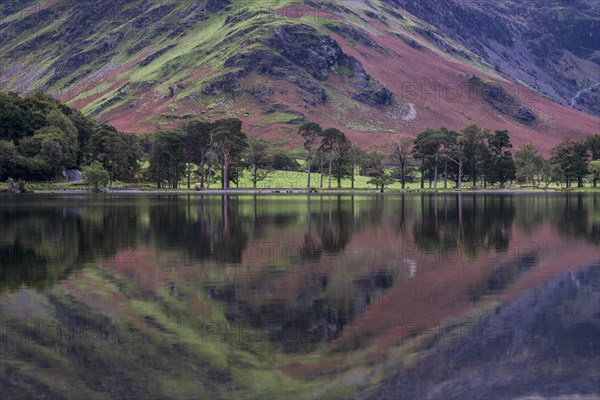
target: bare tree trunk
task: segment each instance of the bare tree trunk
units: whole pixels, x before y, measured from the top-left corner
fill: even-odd
[[[320,161],[320,188],[323,188],[323,159],[321,156]]]
[[[402,189],[405,189],[406,179],[406,171],[405,164],[403,161],[401,164],[401,185]]]
[[[444,163],[444,189],[447,189],[448,177],[448,163],[447,158]]]
[[[434,190],[437,191],[438,175],[438,161],[436,157],[436,159],[434,171]]]
[[[310,154],[310,152],[307,158],[307,189],[309,189],[310,191],[311,185],[311,170],[312,158]]]
[[[462,170],[463,168],[462,161],[458,163],[458,175],[457,179],[458,179],[457,187],[460,191],[462,188]]]
[[[187,183],[187,188],[190,189],[191,187],[191,162],[192,161],[188,160],[188,166]]]
[[[352,166],[351,184],[351,189],[354,189],[355,185],[355,176],[356,162],[354,158],[353,157]]]
[[[208,175],[206,176],[206,180],[207,188],[210,189],[210,184],[211,186],[213,175],[212,177],[213,165],[213,159],[214,155],[212,151],[209,153],[208,166]]]
[[[329,162],[328,179],[328,189],[331,189],[331,185],[332,167],[332,161],[330,158]]]
[[[205,177],[205,155],[203,151],[201,154],[201,161],[200,188],[203,189],[204,189]]]

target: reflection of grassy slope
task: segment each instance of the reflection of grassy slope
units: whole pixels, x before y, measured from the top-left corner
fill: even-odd
[[[41,390],[74,398],[83,393],[88,398],[108,398],[116,395],[143,396],[167,396],[171,398],[187,398],[200,394],[218,398],[227,393],[227,398],[270,398],[288,396],[295,398],[344,398],[356,396],[356,390],[368,388],[384,377],[392,366],[408,368],[412,365],[420,366],[430,356],[450,345],[447,341],[436,343],[418,337],[387,349],[384,356],[360,351],[341,357],[323,348],[307,356],[278,354],[266,343],[222,341],[218,333],[209,334],[205,341],[196,318],[192,315],[184,316],[186,311],[164,292],[158,291],[147,300],[141,297],[129,303],[131,311],[146,322],[137,326],[132,343],[116,344],[109,339],[89,341],[76,338],[72,343],[38,343],[33,336],[8,336],[8,347],[19,354],[27,353],[34,356],[26,362],[20,361],[8,351],[0,366],[4,377],[11,380],[2,382],[7,394],[14,393],[36,395]],[[47,318],[45,322],[67,326],[67,318],[74,320],[81,317],[90,326],[107,328],[116,322],[102,315],[102,308],[91,309],[67,293],[56,290],[51,292],[46,306],[54,309],[60,318]],[[303,365],[295,363],[305,363],[292,377],[278,370],[278,366]],[[215,323],[225,320],[223,310],[215,311],[209,320]],[[329,366],[324,372],[310,366],[319,364]],[[564,377],[564,370],[555,369],[556,378]],[[478,310],[471,320],[475,322],[483,310]],[[34,295],[42,301],[42,295]]]
[[[286,396],[290,398],[312,398],[315,390],[330,379],[318,376],[306,381],[295,379],[279,370],[280,366],[306,361],[305,357],[298,355],[276,354],[269,344],[267,332],[263,332],[263,341],[257,343],[221,341],[221,333],[213,331],[205,342],[200,322],[209,322],[214,327],[225,320],[225,307],[217,302],[212,302],[210,318],[202,318],[188,309],[186,301],[178,301],[168,293],[168,277],[161,278],[159,289],[149,291],[137,286],[143,275],[134,280],[128,272],[118,273],[105,268],[101,270],[88,269],[67,285],[68,294],[51,292],[52,296],[59,299],[54,304],[56,312],[50,311],[50,315],[56,314],[66,318],[100,321],[96,325],[105,326],[117,320],[126,323],[126,319],[114,315],[126,315],[137,323],[136,337],[144,342],[123,345],[121,350],[115,349],[116,344],[106,343],[94,347],[86,343],[76,348],[76,354],[69,353],[69,345],[55,344],[52,349],[58,348],[61,356],[50,358],[45,353],[48,346],[32,346],[29,342],[12,342],[19,348],[28,348],[40,358],[21,365],[8,389],[10,393],[24,391],[25,381],[53,383],[42,390],[58,393],[63,385],[74,389],[67,397],[73,397],[76,391],[97,390],[86,375],[98,363],[96,385],[110,385],[111,376],[120,375],[121,381],[146,382],[147,386],[132,386],[128,394],[143,397],[161,392],[168,397],[189,398],[191,393],[207,393],[207,387],[215,397],[234,386],[236,393],[232,398],[258,398]],[[228,277],[238,269],[209,263],[210,272],[177,284],[178,294],[186,299],[195,297],[200,301],[206,301],[202,294],[208,281],[221,280],[224,271]],[[40,365],[62,366],[70,371],[63,376],[53,375],[46,379],[38,369]],[[343,397],[339,393],[352,394],[351,389],[336,386],[320,392],[327,398]],[[333,358],[325,348],[310,355],[311,361],[327,361]],[[246,202],[239,211],[249,217],[252,213],[251,203]],[[119,361],[119,351],[134,360],[140,358],[139,365],[129,360]],[[87,360],[81,371],[73,371],[72,367],[80,363],[79,358]],[[280,271],[291,268],[280,258],[276,263],[281,265]],[[285,207],[269,206],[270,211],[290,211]],[[114,319],[107,321],[102,310],[110,310]],[[117,392],[128,391],[119,383],[113,383]],[[109,372],[104,369],[104,365],[117,365],[115,371]],[[254,338],[259,334],[255,329],[245,332]],[[198,207],[192,207],[193,219],[198,217]],[[118,298],[128,298],[117,307],[115,302]],[[81,308],[83,303],[94,304],[94,308]],[[216,207],[215,214],[219,208],[216,203],[211,202],[207,207]],[[347,283],[351,283],[351,275],[344,273]],[[265,271],[264,277],[268,278],[273,271]],[[13,365],[13,358],[9,357],[8,365]],[[152,270],[146,270],[142,274],[152,274]],[[343,361],[335,361],[344,369]],[[176,344],[177,352],[172,349],[171,344]],[[140,376],[147,376],[149,380],[145,381]],[[169,259],[165,253],[162,261]]]
[[[129,302],[129,311],[146,321],[142,324],[137,323],[134,335],[123,335],[133,343],[118,344],[111,340],[87,340],[76,336],[74,343],[62,340],[57,343],[37,343],[34,336],[8,336],[6,346],[17,353],[8,352],[0,365],[2,369],[2,382],[7,394],[28,394],[35,396],[42,391],[56,395],[61,394],[69,398],[76,398],[78,394],[88,393],[86,398],[109,398],[117,393],[142,398],[161,396],[172,398],[188,398],[199,395],[219,398],[231,388],[236,391],[227,398],[273,398],[277,396],[291,396],[288,398],[310,398],[318,382],[309,383],[295,380],[277,369],[278,364],[292,362],[294,357],[274,356],[268,343],[239,341],[229,336],[223,341],[218,331],[203,331],[201,322],[214,327],[226,320],[223,312],[214,308],[210,319],[200,321],[196,315],[181,316],[184,310],[165,293],[157,292],[150,301],[147,294]],[[41,325],[59,324],[66,333],[69,321],[83,321],[94,328],[89,330],[92,337],[101,328],[108,329],[121,321],[123,329],[128,320],[104,317],[102,308],[91,309],[82,304],[78,298],[56,289],[51,296],[54,300],[49,314],[61,315],[62,320],[54,317],[47,317]],[[24,352],[35,356],[26,362],[19,360]],[[258,337],[258,332],[245,330],[252,337]],[[90,290],[84,284],[79,295]],[[88,275],[92,282],[97,279],[91,271]],[[102,393],[109,386],[114,393]],[[120,376],[119,381],[112,381],[114,376]]]
[[[354,398],[359,390],[372,385],[400,366],[408,366],[439,351],[438,342],[419,346],[420,337],[413,341],[385,346],[376,344],[368,348],[357,346],[356,352],[344,352],[319,345],[306,354],[282,353],[277,345],[265,339],[257,343],[251,341],[221,340],[221,333],[213,329],[222,321],[241,318],[238,306],[254,296],[258,298],[255,309],[264,311],[276,297],[269,286],[288,276],[302,288],[296,292],[283,286],[290,298],[289,309],[294,312],[294,302],[305,304],[320,296],[311,294],[314,287],[303,279],[319,277],[326,272],[331,273],[326,297],[344,308],[344,301],[356,300],[353,290],[355,279],[365,274],[364,264],[351,261],[357,249],[383,249],[365,241],[379,233],[386,243],[385,249],[393,253],[394,243],[410,238],[391,233],[401,209],[400,196],[394,196],[384,205],[382,197],[357,196],[354,208],[347,195],[339,204],[334,196],[323,196],[324,222],[333,214],[335,229],[347,222],[353,233],[366,242],[349,244],[347,257],[329,267],[318,264],[300,265],[281,259],[250,266],[220,262],[187,260],[183,254],[198,245],[199,235],[188,226],[198,222],[202,210],[211,216],[205,221],[214,236],[224,235],[216,226],[222,222],[220,197],[207,197],[204,210],[196,197],[188,204],[185,197],[161,196],[158,207],[164,207],[164,214],[153,213],[149,197],[135,199],[138,208],[127,207],[126,198],[118,197],[119,207],[98,207],[98,201],[93,199],[84,213],[86,225],[104,233],[103,238],[86,231],[92,242],[108,241],[133,220],[137,225],[123,236],[160,247],[157,253],[138,251],[139,263],[132,265],[110,261],[97,268],[88,268],[69,281],[43,295],[32,295],[47,311],[48,319],[66,325],[72,320],[108,327],[115,323],[134,321],[136,342],[119,345],[108,341],[46,344],[37,344],[29,337],[9,336],[7,357],[0,361],[0,379],[8,393],[34,397],[45,389],[54,394],[70,390],[67,397],[74,398],[80,393],[101,398],[122,397],[146,398],[151,397],[189,398],[195,396],[237,398]],[[306,196],[258,196],[256,221],[252,196],[231,196],[231,218],[240,228],[249,230],[250,242],[296,240],[306,232]],[[529,208],[543,208],[545,221],[559,218],[562,196],[541,197],[544,207],[514,195],[506,206],[517,200],[529,215]],[[593,196],[570,203],[567,223],[577,228],[589,215],[576,209],[580,203],[582,210],[594,209]],[[421,216],[431,219],[431,214],[422,209],[432,205],[417,196],[406,196],[409,225]],[[237,296],[232,303],[210,297],[206,287],[235,287]],[[317,237],[321,231],[320,200],[311,201],[313,234]],[[510,284],[519,275],[516,269],[491,273],[495,282]],[[2,307],[10,303],[22,306],[33,303],[12,295],[3,295]],[[493,300],[480,302],[473,311],[476,317],[493,309]],[[490,279],[481,279],[481,293],[488,294]],[[490,209],[499,198],[481,197]],[[365,219],[384,229],[368,231]],[[135,210],[131,215],[115,213],[113,208]],[[213,327],[205,337],[202,323],[207,322]],[[191,242],[181,242],[182,232],[190,233]],[[247,329],[246,335],[257,337],[257,329]],[[474,232],[482,233],[480,224],[470,225]],[[456,222],[458,217],[450,212],[447,220]],[[447,207],[455,210],[456,204],[449,200]],[[539,227],[543,222],[535,219],[530,223]],[[570,232],[569,228],[561,225],[560,231]],[[476,206],[465,200],[465,208]],[[439,277],[443,271],[439,268],[434,274]],[[586,317],[594,307],[587,307]],[[11,315],[2,309],[1,316]],[[110,221],[121,221],[115,227]],[[383,266],[391,259],[383,258]],[[470,214],[464,209],[464,219]],[[379,263],[369,262],[370,268]]]

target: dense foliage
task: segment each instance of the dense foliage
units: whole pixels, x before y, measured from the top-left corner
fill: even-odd
[[[40,92],[24,98],[12,93],[0,94],[0,180],[15,179],[39,181],[53,179],[66,168],[86,168],[87,183],[97,190],[116,181],[133,182],[142,180],[155,183],[158,188],[179,188],[187,182],[187,188],[208,189],[217,182],[220,188],[230,188],[232,184],[238,185],[242,176],[247,176],[254,187],[275,171],[298,171],[302,168],[296,159],[305,157],[304,171],[320,174],[319,187],[332,187],[332,178],[341,189],[343,179],[350,178],[353,188],[356,173],[370,178],[369,182],[381,190],[397,181],[402,185],[420,179],[422,189],[429,181],[429,187],[437,190],[443,181],[443,188],[454,187],[461,189],[467,181],[471,188],[502,187],[514,183],[534,187],[547,187],[553,184],[582,186],[587,178],[596,186],[600,176],[600,135],[593,135],[579,141],[568,138],[552,149],[550,158],[546,158],[531,144],[524,145],[513,154],[509,132],[504,130],[492,132],[473,123],[456,132],[445,128],[424,130],[414,140],[402,135],[388,145],[387,152],[361,150],[339,129],[322,127],[313,121],[300,127],[298,133],[305,151],[304,156],[274,148],[269,142],[258,138],[249,138],[243,131],[242,121],[236,118],[221,119],[213,122],[194,120],[177,129],[159,130],[151,134],[136,136],[123,133],[108,125],[101,125],[79,112]],[[307,188],[316,187],[308,173]]]
[[[109,126],[100,125],[80,112],[64,105],[40,91],[30,96],[22,97],[13,93],[0,93],[0,180],[4,181],[9,178],[40,181],[53,179],[66,168],[76,168],[98,161],[109,172],[111,181],[115,179],[127,180],[132,178],[139,169],[138,160],[141,154],[138,149],[138,140],[135,136],[122,133]]]

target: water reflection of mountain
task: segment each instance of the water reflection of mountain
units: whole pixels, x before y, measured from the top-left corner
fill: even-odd
[[[470,324],[456,325],[454,330],[429,331],[421,340],[424,355],[411,365],[403,367],[377,387],[366,394],[363,398],[382,399],[453,399],[480,398],[490,399],[523,398],[530,396],[562,396],[597,395],[600,384],[598,365],[600,358],[600,293],[597,285],[600,280],[600,263],[585,270],[568,273],[526,293],[502,307]]]
[[[600,204],[596,195],[503,196],[453,194],[445,195],[336,196],[97,196],[82,197],[46,196],[0,198],[0,294],[1,315],[19,319],[27,306],[67,328],[70,324],[114,328],[116,321],[134,324],[138,342],[122,346],[109,342],[64,343],[51,353],[35,340],[35,330],[27,330],[23,336],[3,337],[19,352],[11,354],[13,365],[0,380],[9,393],[32,398],[43,391],[57,395],[67,386],[77,393],[83,388],[101,392],[110,386],[112,397],[157,398],[164,388],[186,388],[187,398],[204,389],[213,398],[228,397],[234,388],[254,387],[246,376],[268,376],[263,382],[280,382],[277,393],[289,386],[289,398],[307,398],[293,395],[297,384],[315,384],[314,377],[351,382],[363,371],[394,371],[415,355],[398,343],[405,322],[429,325],[460,321],[492,304],[507,302],[571,269],[597,259]],[[504,323],[511,314],[534,316],[525,320],[551,330],[559,326],[557,317],[548,310],[576,310],[575,314],[564,313],[567,339],[555,336],[543,348],[546,359],[528,344],[470,350],[464,343],[450,348],[430,339],[416,355],[431,357],[405,371],[412,380],[407,393],[419,393],[440,380],[439,393],[455,393],[465,398],[470,377],[489,379],[503,385],[511,370],[557,362],[569,369],[577,361],[589,362],[575,342],[589,339],[589,313],[593,305],[577,295],[573,303],[549,303],[544,299],[553,298],[543,287],[536,292],[541,304],[524,311],[521,302],[500,310],[488,320]],[[213,338],[205,342],[206,326],[250,327],[249,333],[262,332],[261,343],[223,343],[220,331],[212,330]],[[571,296],[591,281],[576,274],[572,280],[556,281]],[[58,366],[51,380],[29,365],[74,365],[64,373]],[[469,363],[484,371],[492,360],[499,360],[501,376],[493,378],[468,367]],[[446,247],[465,249],[462,259],[450,261],[444,253]],[[453,358],[468,366],[450,376],[447,371]],[[271,387],[245,395],[245,398],[267,398]],[[551,372],[530,372],[526,376],[548,381]],[[57,382],[55,391],[28,383]],[[557,382],[568,389],[573,383],[558,373]],[[284,376],[289,371],[310,371],[307,379],[300,375]],[[383,385],[380,394],[396,393],[397,387]],[[36,361],[22,362],[21,354],[35,354]],[[284,244],[294,243],[291,254],[282,253]],[[584,369],[581,387],[591,384]],[[525,387],[527,382],[517,380],[515,387]],[[410,334],[419,339],[422,333],[417,329]],[[505,359],[505,352],[516,352],[513,358]],[[38,291],[17,290],[25,285]],[[481,395],[487,395],[485,384],[481,385]]]
[[[210,269],[212,278],[193,283],[215,301],[226,301],[229,316],[256,327],[275,327],[272,335],[284,337],[286,332],[295,329],[306,333],[300,344],[281,342],[288,351],[306,351],[316,342],[339,338],[345,327],[359,317],[390,289],[420,273],[416,270],[430,265],[409,260],[393,247],[411,241],[424,253],[442,253],[452,248],[464,249],[467,260],[476,261],[489,252],[507,252],[516,230],[530,235],[548,225],[567,240],[584,240],[597,245],[600,228],[599,196],[587,195],[527,196],[451,194],[414,196],[227,196],[173,196],[35,197],[26,197],[26,203],[11,197],[0,206],[0,288],[15,289],[24,285],[37,288],[50,287],[91,261],[113,258],[121,252],[140,247],[153,249],[157,254],[178,254],[186,258],[199,275]],[[498,263],[470,284],[464,295],[472,304],[487,294],[501,291],[537,262],[537,254],[526,253],[512,262]],[[293,257],[263,257],[250,265],[243,257],[251,247],[275,242],[282,246],[291,242],[297,251]],[[357,261],[357,255],[366,252],[371,258]],[[230,269],[239,271],[229,276],[220,273]],[[174,268],[167,262],[162,262],[161,268]],[[243,265],[251,272],[241,274]]]

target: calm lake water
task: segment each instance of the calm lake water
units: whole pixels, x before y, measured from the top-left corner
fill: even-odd
[[[476,399],[547,397],[578,394],[597,399],[600,393],[600,195],[586,194],[442,195],[288,195],[173,196],[169,195],[28,195],[0,197],[0,398],[145,399],[307,399],[311,398]]]

